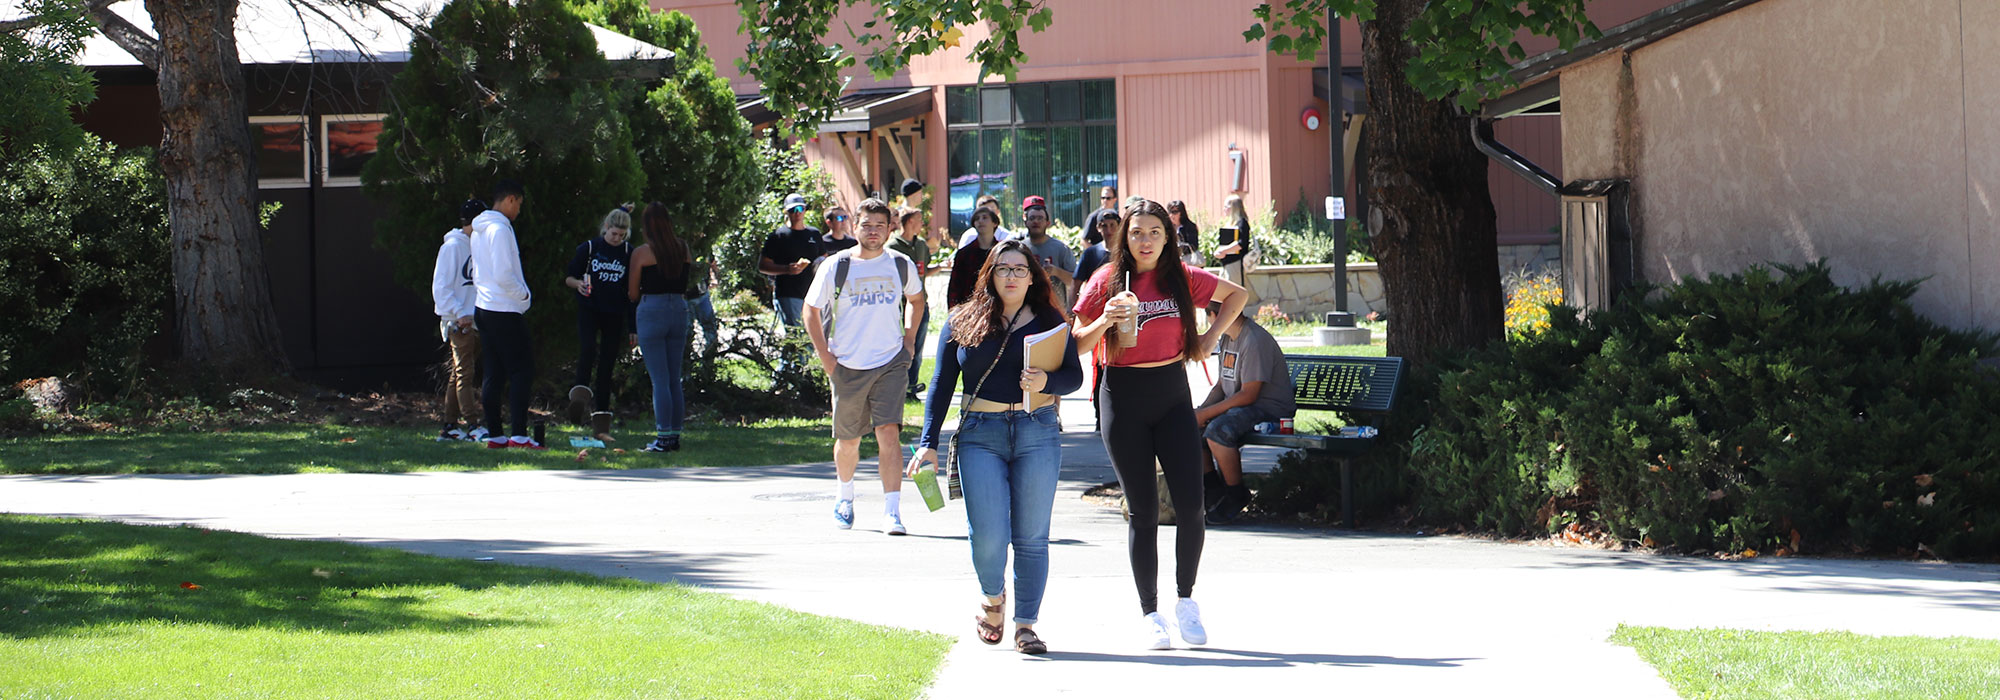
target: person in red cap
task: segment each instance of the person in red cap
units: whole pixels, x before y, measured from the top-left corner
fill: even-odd
[[[1061,308],[1066,308],[1076,284],[1073,272],[1076,266],[1075,254],[1067,244],[1048,235],[1051,218],[1042,196],[1029,196],[1023,200],[1023,218],[1028,233],[1027,242],[1051,279],[1057,297],[1054,301]]]

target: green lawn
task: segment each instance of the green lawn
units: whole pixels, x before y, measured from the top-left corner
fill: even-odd
[[[1876,637],[1843,632],[1763,632],[1721,629],[1679,630],[1621,625],[1610,641],[1632,647],[1666,679],[1681,697],[1742,699],[1781,698],[2000,698],[2000,641],[1964,638]]]
[[[682,451],[660,454],[639,451],[651,438],[650,430],[615,430],[615,449],[589,449],[585,460],[578,461],[579,448],[569,447],[569,437],[585,431],[552,428],[547,436],[551,450],[489,450],[479,443],[434,441],[432,432],[421,428],[308,425],[272,425],[217,432],[155,432],[10,438],[0,441],[0,473],[28,474],[385,472],[550,469],[624,469],[675,466],[734,466],[812,463],[832,460],[829,422],[824,419],[773,419],[747,425],[700,426],[684,434]],[[873,438],[866,438],[863,455],[874,454]],[[919,410],[906,411],[907,420],[921,421]],[[905,430],[904,442],[914,442],[916,429]]]
[[[815,616],[675,585],[602,578],[555,570],[447,559],[347,544],[277,540],[229,532],[0,515],[0,660],[0,697],[172,698],[464,697],[913,698],[931,681],[950,642],[944,637]]]

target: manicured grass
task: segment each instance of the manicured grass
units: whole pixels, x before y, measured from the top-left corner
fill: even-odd
[[[1620,625],[1610,640],[1636,649],[1642,658],[1653,665],[1683,698],[1992,698],[2000,695],[2000,641],[1964,638],[1878,637],[1842,632],[1765,632],[1721,629],[1680,630]]]
[[[586,432],[552,426],[547,434],[550,450],[491,450],[478,443],[434,441],[434,432],[416,428],[308,425],[278,425],[244,428],[223,432],[155,432],[95,435],[61,435],[0,440],[0,473],[30,474],[391,472],[548,469],[625,469],[676,466],[750,466],[823,462],[832,460],[830,426],[826,419],[773,419],[747,425],[703,426],[684,434],[682,451],[662,454],[639,451],[653,436],[635,425],[615,432],[615,449],[590,448],[585,459],[578,461],[580,449],[569,446],[569,437]],[[920,410],[906,410],[906,420],[921,423]],[[863,455],[874,455],[873,438],[864,439]],[[914,442],[916,429],[905,430],[904,443]]]
[[[0,660],[0,697],[262,698],[323,697],[482,698],[486,697],[913,698],[931,681],[950,642],[944,637],[815,616],[675,585],[601,578],[562,571],[431,557],[356,545],[278,540],[228,532],[0,515]]]

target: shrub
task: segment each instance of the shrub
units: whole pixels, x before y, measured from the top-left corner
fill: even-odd
[[[1550,529],[1572,518],[1595,522],[1619,540],[1686,551],[1762,552],[1931,551],[1943,556],[2000,553],[2000,435],[1989,424],[2000,411],[2000,379],[1980,369],[1976,359],[1995,350],[1991,334],[1951,330],[1918,316],[1907,302],[1918,283],[1875,281],[1852,291],[1838,286],[1824,262],[1801,267],[1773,266],[1628,295],[1615,307],[1578,320],[1573,309],[1555,306],[1547,329],[1483,351],[1440,378],[1430,425],[1412,440],[1408,469],[1421,517],[1515,534]]]
[[[78,375],[88,391],[119,392],[137,378],[144,344],[158,334],[168,309],[171,287],[167,220],[162,179],[150,151],[122,152],[87,134],[73,148],[53,144],[30,148],[15,158],[0,159],[0,233],[0,359],[0,382],[55,375]]]
[[[1534,271],[1524,270],[1511,274],[1502,281],[1506,293],[1504,328],[1510,337],[1539,333],[1549,328],[1549,306],[1562,304],[1564,298],[1560,272],[1547,268]]]

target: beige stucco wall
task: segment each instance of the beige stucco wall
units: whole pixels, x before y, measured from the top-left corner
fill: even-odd
[[[1562,159],[1565,170],[1563,177],[1573,180],[1593,180],[1629,177],[1628,167],[1621,165],[1618,148],[1621,129],[1628,125],[1629,98],[1620,89],[1626,85],[1620,79],[1624,71],[1624,52],[1613,52],[1578,64],[1563,71],[1560,76],[1563,97],[1561,121]]]
[[[1990,0],[1899,0],[1891,13],[1877,0],[1765,0],[1637,50],[1630,55],[1633,95],[1635,214],[1643,275],[1656,283],[1734,271],[1762,261],[1801,263],[1826,257],[1842,284],[1858,285],[1877,275],[1890,279],[1928,278],[1914,300],[1920,312],[1953,326],[1996,326],[1996,292],[1987,289],[2000,246],[1994,239],[1995,207],[1987,197],[2000,198],[2000,136],[1989,117],[2000,104],[1991,66],[2000,58],[2000,12]],[[1978,148],[1968,151],[1968,114],[1980,122]],[[1578,144],[1576,153],[1603,161],[1600,144]],[[1565,75],[1565,110],[1574,108]],[[1572,177],[1585,177],[1571,159]]]

